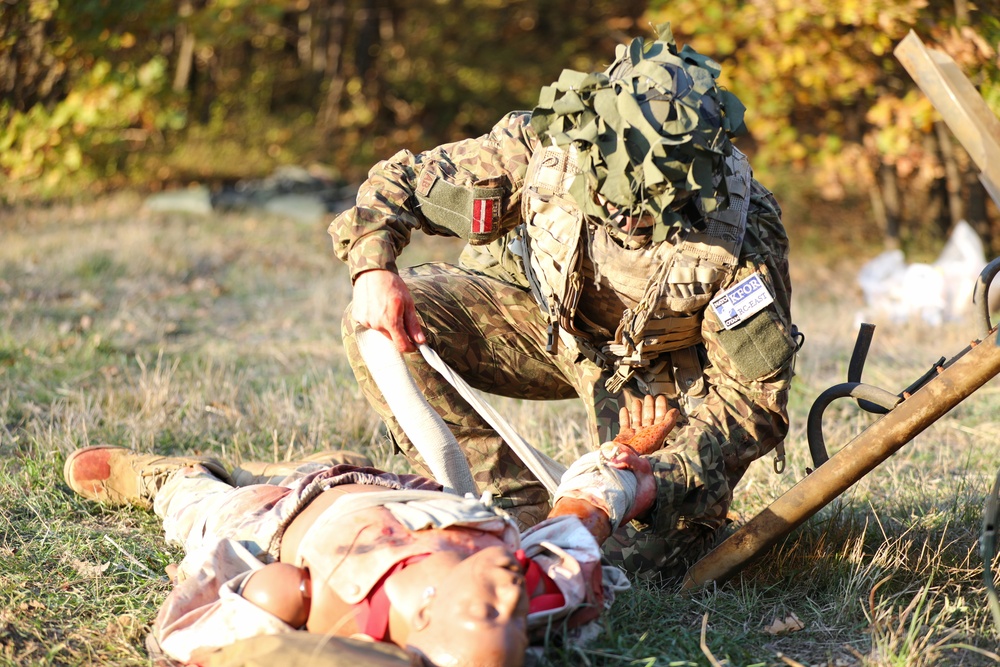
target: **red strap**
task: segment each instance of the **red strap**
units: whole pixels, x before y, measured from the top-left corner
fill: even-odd
[[[565,598],[556,584],[535,561],[527,558],[523,550],[518,550],[514,556],[524,570],[527,590],[530,597],[529,614],[559,608],[565,605]]]
[[[389,577],[408,566],[426,558],[429,554],[421,554],[404,559],[393,566],[382,576],[366,597],[355,605],[356,623],[363,633],[378,641],[385,641],[388,635],[390,602],[384,588],[384,584]]]
[[[385,581],[395,573],[427,557],[429,553],[409,557],[397,563],[386,572],[365,598],[355,605],[356,623],[363,633],[378,641],[385,641],[388,635],[390,602],[384,588]],[[527,590],[530,596],[529,613],[557,609],[565,605],[565,598],[553,579],[549,577],[536,562],[528,558],[523,550],[517,550],[514,556],[524,571]]]

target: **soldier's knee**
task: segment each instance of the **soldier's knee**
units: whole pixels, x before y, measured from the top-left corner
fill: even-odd
[[[341,327],[341,333],[346,355],[349,363],[357,379],[360,381],[367,377],[366,367],[357,344],[356,335],[358,326],[352,316],[353,301],[347,307],[342,318]]]
[[[539,523],[547,518],[550,508],[548,493],[542,485],[538,484],[524,487],[516,491],[494,499],[495,504],[510,514],[515,520],[520,530],[523,531]]]
[[[689,567],[712,547],[716,539],[717,531],[709,526],[696,524],[659,534],[649,529],[639,530],[630,524],[623,526],[605,542],[602,548],[605,556],[610,562],[643,579],[670,579],[682,577]]]

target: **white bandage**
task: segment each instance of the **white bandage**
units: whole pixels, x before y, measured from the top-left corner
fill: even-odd
[[[434,478],[449,490],[461,495],[468,493],[478,495],[478,490],[470,471],[469,465],[454,436],[437,412],[431,407],[413,379],[402,355],[388,338],[379,332],[369,329],[359,329],[356,335],[357,345],[372,377],[403,430],[426,463]]]
[[[614,468],[608,464],[608,459],[616,453],[618,447],[613,443],[605,443],[599,450],[588,453],[576,460],[563,475],[555,494],[555,502],[564,497],[582,499],[608,512],[612,525],[612,530],[616,530],[634,505],[637,491],[637,480],[631,470]]]

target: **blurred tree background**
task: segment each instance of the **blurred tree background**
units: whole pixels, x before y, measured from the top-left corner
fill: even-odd
[[[999,219],[966,155],[891,52],[910,29],[957,61],[995,112],[1000,110],[1000,6],[990,0],[449,0],[0,0],[0,201],[11,202],[92,194],[123,187],[155,190],[197,181],[214,185],[264,176],[281,164],[318,164],[343,182],[358,182],[372,163],[402,148],[417,150],[486,131],[506,110],[533,107],[539,87],[555,79],[562,68],[601,69],[612,60],[615,45],[670,20],[677,38],[723,63],[723,83],[746,102],[751,135],[740,143],[770,184],[816,202],[810,224],[826,233],[860,233],[894,246],[938,243],[957,219],[969,219],[996,255],[1000,250]],[[863,210],[862,217],[837,212]]]

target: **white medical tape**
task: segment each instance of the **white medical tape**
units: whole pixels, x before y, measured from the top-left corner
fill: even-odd
[[[438,371],[502,438],[528,468],[533,475],[543,484],[550,494],[554,494],[566,467],[545,454],[537,450],[523,439],[509,423],[488,403],[481,399],[469,385],[443,361],[433,349],[426,345],[420,345],[418,349],[430,365]]]

